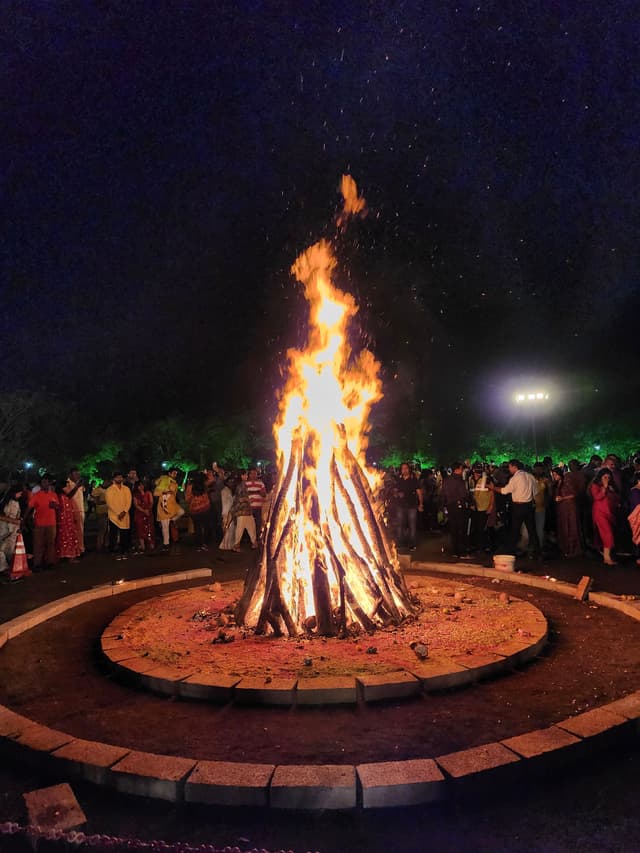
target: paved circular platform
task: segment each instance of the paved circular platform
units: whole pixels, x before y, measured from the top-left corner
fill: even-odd
[[[486,791],[490,785],[505,786],[525,778],[554,771],[570,762],[592,756],[616,743],[636,744],[640,728],[640,690],[613,702],[566,719],[548,727],[444,755],[355,765],[278,765],[243,762],[205,761],[185,756],[159,755],[101,742],[88,741],[38,723],[0,705],[0,744],[5,752],[21,761],[28,760],[63,778],[80,778],[125,792],[173,801],[295,809],[342,809],[404,806],[445,799],[463,792]],[[0,649],[8,640],[75,606],[132,589],[211,575],[207,569],[95,588],[61,599],[0,626]],[[603,593],[590,596],[599,605],[616,609],[635,619],[640,619],[640,604]],[[525,575],[509,576],[507,580],[574,596],[577,588],[569,584],[550,585],[549,580]],[[468,574],[470,569],[433,564],[418,564],[418,570]],[[473,567],[474,574],[497,579],[505,576],[493,570]]]
[[[344,638],[259,636],[235,624],[232,613],[241,591],[240,582],[210,584],[146,599],[125,610],[102,632],[101,648],[113,672],[130,683],[168,695],[222,702],[233,701],[280,705],[355,704],[359,698],[370,701],[407,698],[417,694],[461,686],[509,671],[539,655],[547,639],[547,622],[542,612],[529,602],[496,590],[488,590],[465,583],[408,574],[407,579],[421,612],[400,626]]]

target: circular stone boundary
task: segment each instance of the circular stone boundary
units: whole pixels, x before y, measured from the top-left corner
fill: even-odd
[[[255,806],[289,810],[377,808],[416,805],[485,792],[556,770],[620,744],[636,745],[640,731],[640,691],[540,730],[432,758],[348,765],[278,765],[207,761],[141,752],[108,744],[83,740],[39,724],[0,705],[0,744],[5,752],[22,760],[28,759],[51,772],[110,786],[122,792],[179,802],[191,802],[225,806]],[[0,625],[0,648],[11,638],[72,607],[102,597],[142,587],[208,576],[211,572],[206,569],[154,577],[97,588],[60,599]],[[419,562],[412,564],[413,570],[502,579],[575,597],[578,586],[531,575],[513,574],[481,567]],[[640,621],[640,603],[622,600],[609,593],[590,593],[589,599]]]
[[[503,641],[481,653],[432,656],[414,667],[382,674],[366,674],[350,676],[321,676],[309,679],[250,676],[234,677],[224,674],[206,675],[185,671],[171,665],[158,662],[131,648],[121,634],[127,611],[114,618],[101,635],[101,650],[108,667],[115,676],[128,684],[166,696],[222,703],[234,702],[284,706],[309,706],[343,704],[356,704],[360,698],[365,702],[405,699],[422,694],[463,687],[484,679],[494,677],[521,666],[539,656],[548,640],[548,623],[542,612],[529,602],[521,602],[529,607],[521,628],[523,638]]]

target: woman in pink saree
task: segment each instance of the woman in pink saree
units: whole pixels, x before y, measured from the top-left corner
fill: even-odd
[[[590,494],[593,501],[592,514],[594,529],[594,543],[597,547],[599,542],[603,549],[603,560],[606,565],[617,565],[612,557],[611,552],[615,545],[614,534],[616,527],[616,518],[620,503],[620,498],[610,471],[606,468],[602,468],[595,476],[590,486]]]

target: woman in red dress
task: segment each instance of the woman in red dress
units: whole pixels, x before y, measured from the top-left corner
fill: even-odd
[[[58,502],[56,525],[56,539],[55,546],[58,559],[69,559],[73,562],[78,562],[81,555],[81,551],[74,519],[73,504],[62,489],[65,483],[61,483],[56,486],[56,494]]]
[[[146,488],[143,481],[139,481],[135,484],[133,495],[134,517],[134,523],[140,551],[151,550],[155,549],[155,528],[153,514],[153,495],[151,491]]]
[[[610,470],[603,467],[595,476],[590,486],[590,494],[593,502],[592,513],[596,547],[598,539],[603,546],[603,560],[606,565],[616,565],[617,563],[612,559],[611,552],[614,547],[614,533],[616,526],[616,516],[620,503],[620,498]]]
[[[561,467],[554,467],[552,471],[554,498],[556,510],[556,529],[559,548],[564,556],[570,558],[582,555],[582,547],[580,538],[578,514],[576,501],[577,489],[569,476],[565,477],[564,472]]]

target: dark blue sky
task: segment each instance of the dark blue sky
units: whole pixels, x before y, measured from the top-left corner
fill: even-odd
[[[638,12],[636,3],[473,2],[297,3],[22,2],[3,3],[1,200],[2,204],[0,332],[6,357],[3,385],[67,394],[110,420],[135,407],[155,415],[182,409],[237,408],[246,400],[268,409],[284,351],[301,333],[302,305],[287,271],[298,250],[330,230],[340,174],[350,170],[368,200],[371,215],[339,242],[344,275],[361,304],[360,330],[384,363],[388,405],[412,412],[426,399],[441,419],[466,416],[508,376],[520,372],[567,377],[586,394],[598,384],[613,388],[621,401],[637,400],[636,384],[626,378],[637,357],[638,264],[640,252]]]

